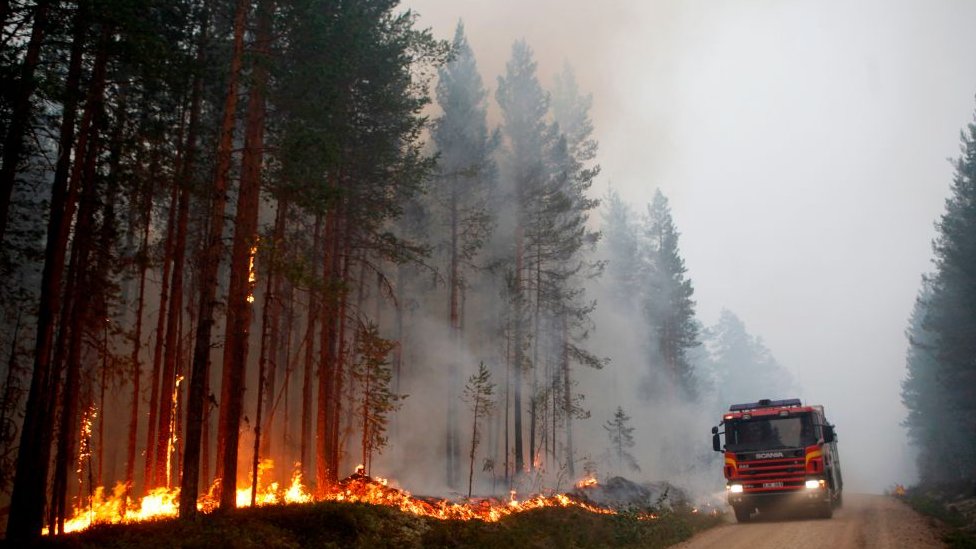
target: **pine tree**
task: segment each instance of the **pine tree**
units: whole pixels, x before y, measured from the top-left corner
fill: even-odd
[[[642,271],[643,303],[644,314],[650,330],[648,343],[652,369],[658,364],[663,372],[663,382],[691,396],[696,392],[694,374],[687,352],[698,345],[698,325],[695,320],[693,295],[694,291],[690,280],[685,278],[686,268],[678,248],[678,232],[673,222],[667,199],[658,189],[644,219],[641,256],[644,263]],[[645,396],[657,389],[651,389]]]
[[[636,445],[633,435],[634,427],[630,426],[630,418],[619,405],[611,420],[607,421],[604,427],[608,434],[610,446],[608,453],[618,471],[623,471],[625,468],[637,472],[641,471],[636,460],[629,450]]]
[[[515,248],[512,252],[511,279],[511,328],[513,407],[514,468],[517,475],[525,471],[525,453],[523,437],[523,376],[527,370],[534,372],[535,366],[525,352],[528,343],[527,315],[533,306],[533,294],[529,286],[533,265],[528,264],[526,256],[528,252],[527,232],[534,219],[533,206],[539,211],[544,186],[548,175],[544,160],[553,136],[546,118],[549,106],[549,96],[542,88],[536,76],[536,65],[532,51],[524,41],[516,41],[504,77],[499,77],[496,99],[501,107],[504,121],[503,128],[508,144],[505,173],[509,184],[511,215],[514,219],[514,235]],[[534,438],[534,431],[530,435],[529,458],[532,465]],[[531,428],[535,425],[535,416],[530,412]],[[530,408],[535,400],[532,394]]]
[[[971,335],[976,332],[976,122],[970,122],[961,135],[961,155],[955,163],[955,174],[945,212],[937,224],[937,236],[933,244],[936,270],[931,279],[931,291],[922,325],[925,332],[931,334],[932,347],[931,353],[936,362],[934,375],[946,407],[944,417],[930,421],[948,420],[951,416],[972,417],[976,409],[976,340]],[[976,479],[976,424],[969,421],[955,435],[961,442],[957,452],[968,465],[957,473],[960,478]]]
[[[457,405],[460,388],[461,346],[461,295],[466,285],[465,271],[471,268],[471,263],[489,236],[492,220],[488,208],[495,167],[491,155],[498,142],[497,134],[489,134],[486,119],[486,93],[471,49],[464,34],[463,24],[458,22],[452,47],[453,59],[438,71],[437,100],[444,113],[436,122],[433,129],[433,138],[439,153],[438,169],[433,182],[431,196],[447,230],[446,252],[449,305],[450,338],[455,351],[448,365],[450,389],[447,400],[447,484],[456,488],[460,477],[460,434]]]
[[[906,335],[909,345],[906,355],[907,374],[902,383],[902,400],[909,412],[904,422],[911,442],[918,450],[917,465],[920,479],[923,484],[955,482],[966,478],[968,465],[971,461],[967,456],[967,441],[957,435],[965,430],[965,423],[945,395],[946,391],[941,379],[943,366],[937,358],[937,343],[934,334],[926,329],[924,321],[930,309],[933,290],[931,279],[925,277],[912,313]]]
[[[641,265],[638,253],[638,222],[633,211],[614,188],[610,188],[603,200],[603,223],[601,229],[601,256],[607,263],[604,281],[605,280],[617,307],[633,308],[636,304],[632,296],[639,295],[640,290],[639,281],[641,271]]]
[[[480,443],[480,437],[479,426],[482,419],[492,414],[495,406],[494,395],[495,385],[491,380],[490,370],[481,362],[479,366],[478,372],[470,376],[464,390],[464,399],[470,406],[472,413],[472,431],[469,456],[468,498],[472,496],[474,464],[477,449]]]
[[[392,373],[388,357],[395,344],[391,341],[380,337],[377,326],[371,322],[364,324],[360,324],[357,329],[355,354],[359,358],[352,364],[350,375],[359,388],[356,411],[360,417],[362,462],[368,475],[371,469],[372,456],[381,452],[388,442],[386,432],[390,414],[398,410],[405,395],[396,394],[392,390]]]
[[[723,407],[718,410],[724,410],[725,403],[754,401],[760,398],[784,398],[794,393],[795,383],[790,373],[778,363],[760,338],[750,334],[741,320],[729,310],[723,310],[716,325],[705,331],[703,339],[710,355],[703,369],[702,383],[709,381],[716,391],[715,401]]]

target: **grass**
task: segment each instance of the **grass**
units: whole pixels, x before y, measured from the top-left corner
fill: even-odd
[[[935,519],[943,525],[945,532],[942,537],[943,541],[952,549],[976,549],[976,517],[966,515],[959,510],[959,503],[965,495],[960,492],[960,486],[930,486],[911,488],[906,497],[906,501],[917,511]]]
[[[200,549],[247,549],[252,548],[289,549],[312,548],[507,548],[514,547],[537,548],[664,548],[688,538],[696,532],[718,524],[722,518],[679,510],[652,520],[638,520],[635,514],[602,515],[575,508],[542,508],[512,515],[495,524],[476,521],[445,521],[408,514],[391,507],[348,503],[323,502],[306,505],[271,506],[203,516],[193,521],[163,520],[139,524],[97,526],[85,532],[37,541],[35,547],[83,549],[92,548],[121,549],[146,547]]]

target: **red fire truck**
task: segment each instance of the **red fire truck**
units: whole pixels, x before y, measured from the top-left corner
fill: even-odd
[[[748,521],[754,512],[789,506],[797,506],[813,510],[819,517],[830,518],[834,508],[841,504],[843,483],[834,427],[826,421],[822,405],[802,405],[799,399],[772,400],[764,399],[757,402],[732,405],[718,426],[712,428],[713,449],[724,453],[724,471],[728,500],[739,523]],[[720,434],[725,436],[725,445],[721,445]]]

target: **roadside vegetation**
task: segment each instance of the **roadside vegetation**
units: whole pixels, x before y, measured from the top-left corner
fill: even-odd
[[[973,486],[948,485],[916,486],[907,492],[905,499],[915,510],[938,521],[943,531],[942,539],[951,549],[976,549],[976,491]]]
[[[125,549],[150,546],[160,548],[296,548],[467,547],[576,547],[585,548],[619,547],[664,548],[691,537],[695,532],[715,526],[722,521],[721,517],[680,509],[664,512],[653,519],[639,519],[637,514],[604,515],[573,508],[543,508],[516,514],[495,523],[472,520],[440,520],[408,514],[388,506],[327,502],[313,504],[267,507],[212,514],[188,521],[173,519],[126,525],[109,525],[94,527],[82,533],[38,540],[33,547]]]

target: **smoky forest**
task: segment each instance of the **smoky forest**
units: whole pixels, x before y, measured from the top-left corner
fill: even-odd
[[[445,41],[394,0],[13,0],[0,2],[0,504],[5,508],[8,540],[72,531],[75,519],[108,504],[111,522],[140,516],[154,497],[160,514],[180,517],[266,503],[328,498],[350,475],[383,478],[383,485],[450,500],[560,493],[587,479],[667,480],[692,491],[721,491],[718,459],[706,434],[729,402],[794,395],[799,384],[735,313],[726,309],[712,327],[701,322],[668,198],[658,189],[650,203],[630,204],[602,176],[590,110],[597,98],[577,84],[571,58],[556,74],[540,74],[530,41],[515,41],[503,74],[482,74],[461,21]],[[956,402],[928,396],[921,347],[916,347],[914,376],[905,393],[921,405]],[[951,276],[928,279],[919,303],[937,305]],[[923,421],[930,408],[918,408],[912,425],[919,437],[940,435]],[[926,337],[916,322],[914,343]]]

